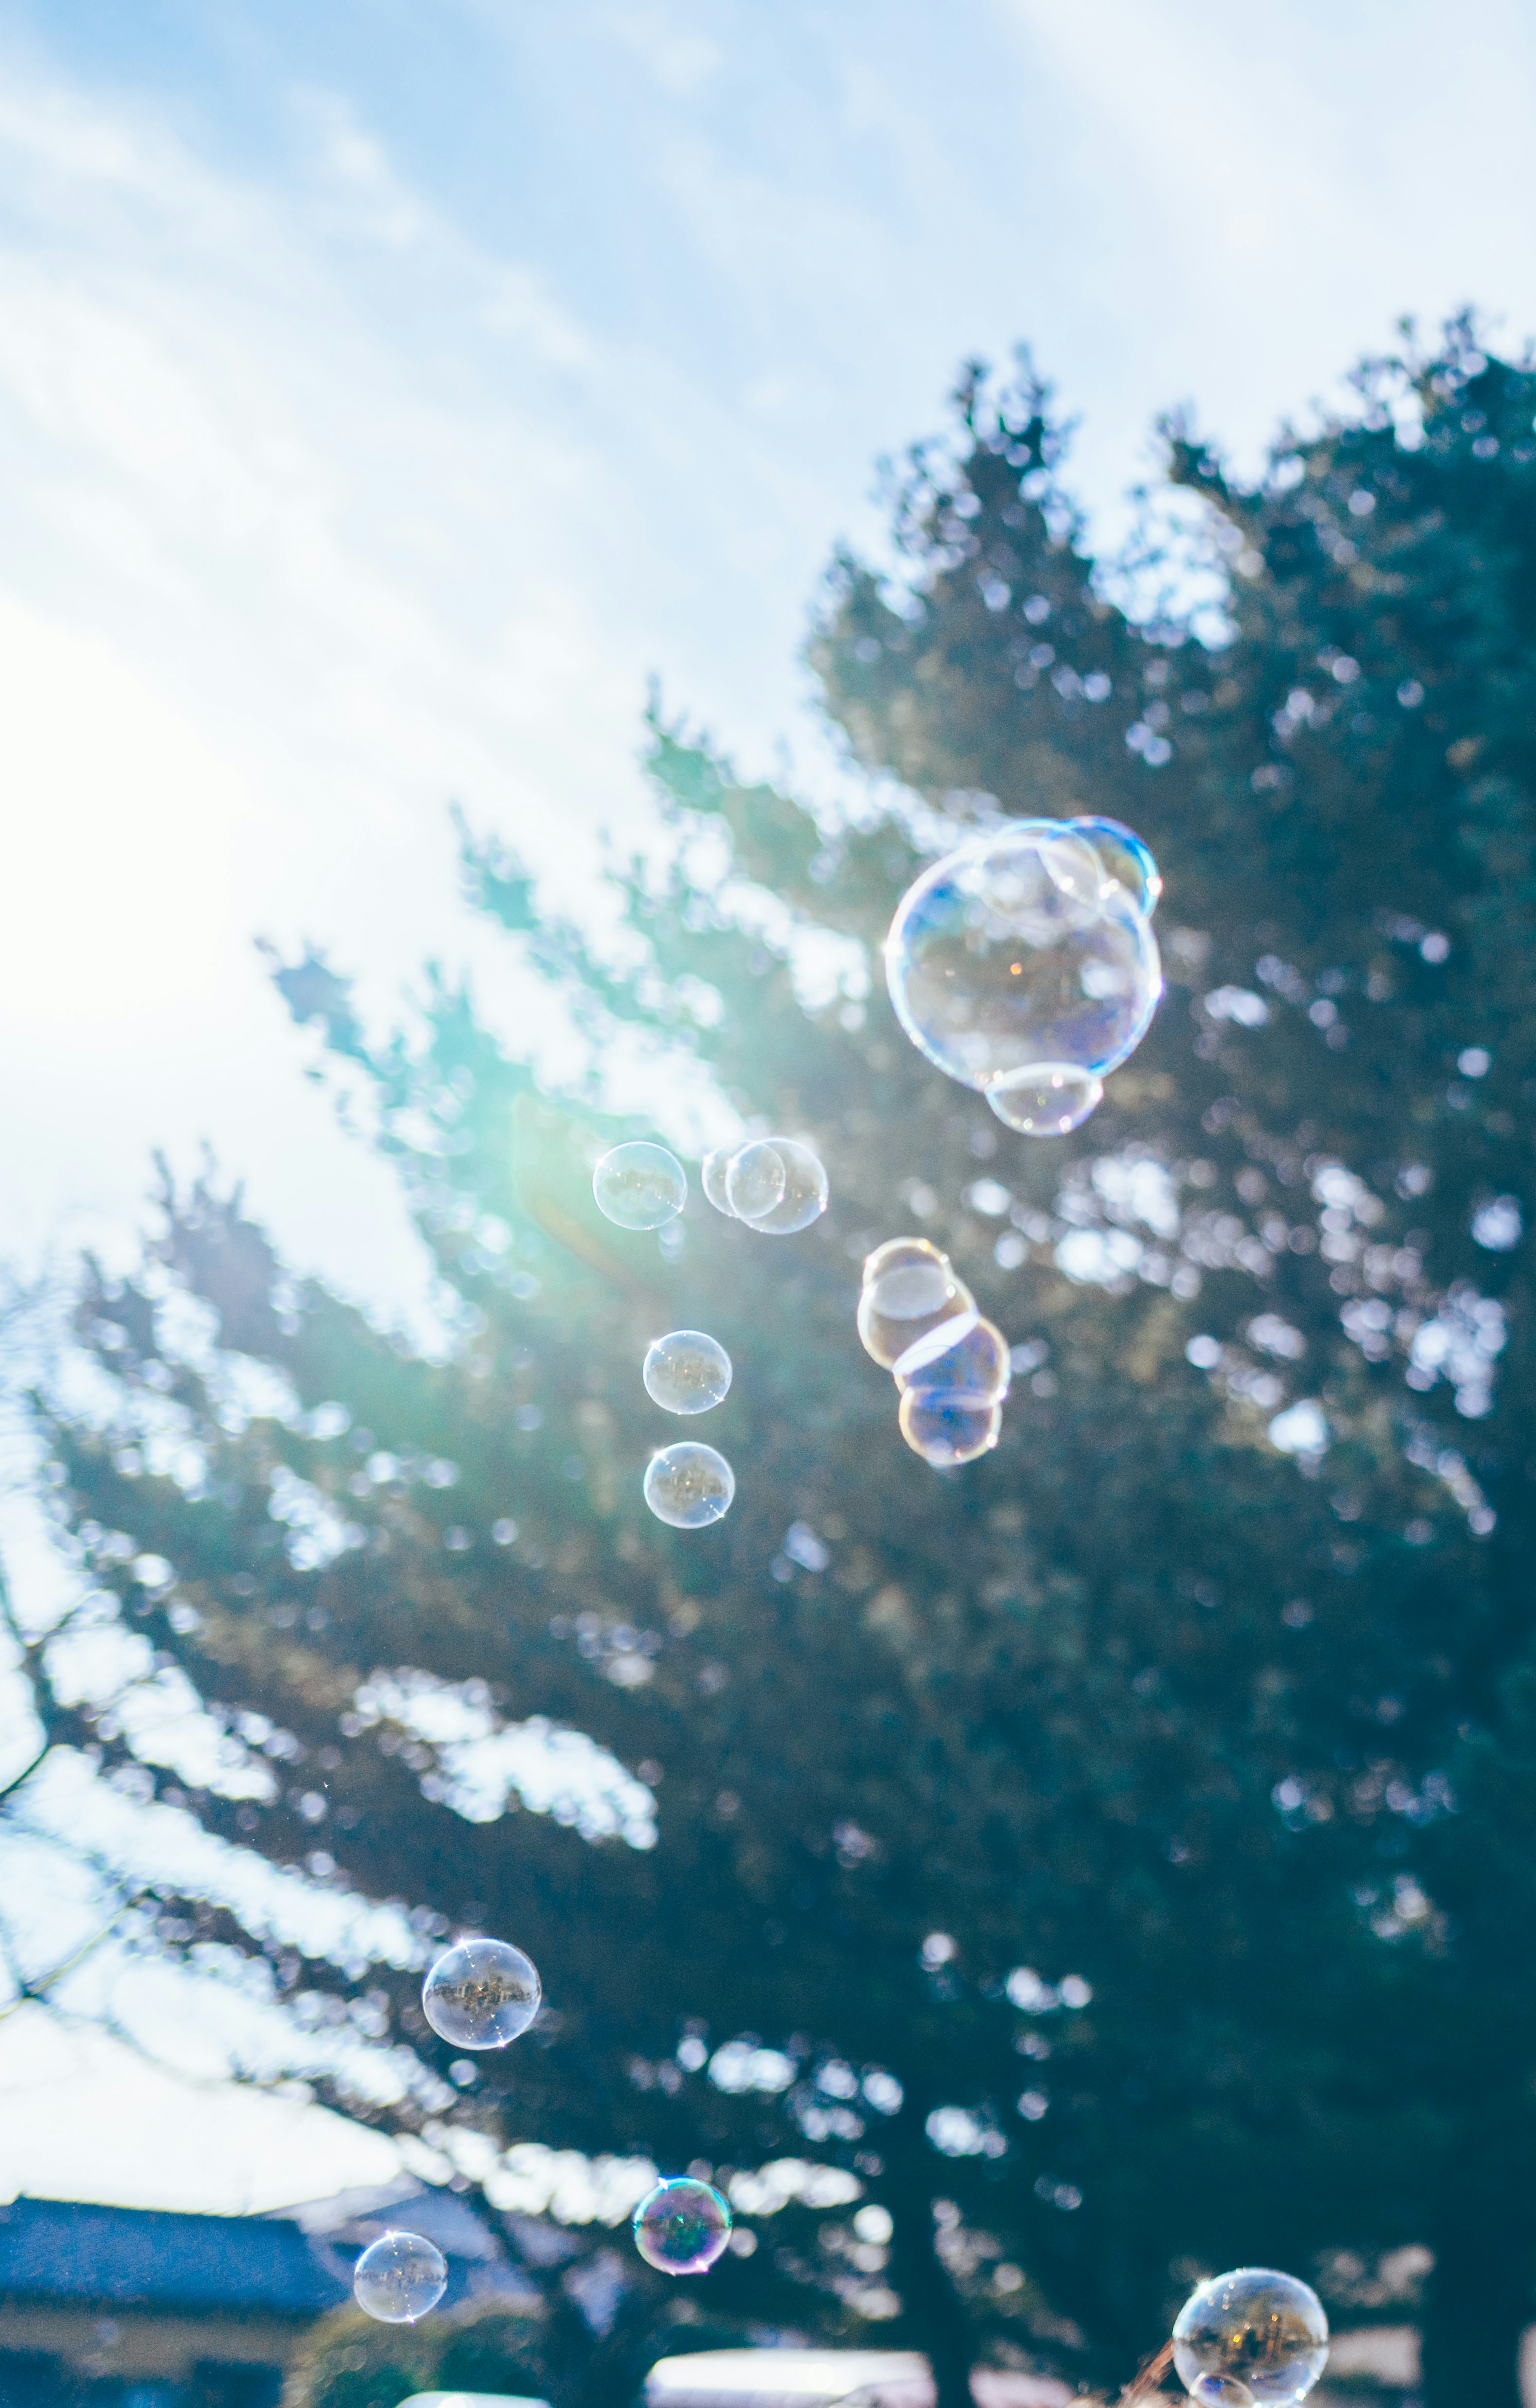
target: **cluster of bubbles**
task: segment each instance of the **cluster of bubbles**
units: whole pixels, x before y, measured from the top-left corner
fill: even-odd
[[[981,1092],[1003,1124],[1025,1135],[1062,1135],[1081,1125],[1102,1099],[1104,1076],[1126,1060],[1147,1031],[1162,992],[1160,961],[1150,924],[1162,883],[1151,853],[1132,830],[1109,818],[1023,819],[969,841],[930,866],[901,898],[885,940],[886,981],[897,1014],[914,1045],[947,1075]]]
[[[703,1162],[701,1185],[714,1209],[763,1235],[791,1235],[807,1227],[825,1211],[829,1192],[825,1169],[809,1146],[786,1137],[769,1137],[715,1150]],[[613,1225],[633,1231],[658,1229],[679,1216],[687,1198],[687,1180],[682,1166],[668,1149],[652,1141],[635,1140],[608,1150],[594,1167],[593,1190],[598,1209]],[[657,1450],[644,1475],[643,1495],[650,1512],[671,1527],[700,1528],[723,1517],[734,1500],[735,1475],[726,1458],[709,1444],[686,1440]],[[731,1385],[732,1367],[725,1348],[706,1332],[682,1329],[654,1340],[645,1354],[641,1377],[648,1395],[662,1410],[683,1416],[704,1412],[722,1402]]]
[[[826,1171],[811,1149],[799,1141],[780,1136],[753,1140],[737,1146],[718,1148],[705,1158],[700,1176],[705,1197],[717,1211],[761,1234],[779,1236],[798,1233],[816,1220],[826,1209],[829,1191]]]
[[[1205,2408],[1293,2408],[1313,2390],[1328,2361],[1328,2327],[1322,2304],[1309,2286],[1283,2272],[1245,2267],[1210,2279],[1198,2286],[1179,2315],[1172,2332],[1173,2365],[1189,2396]]]
[[[458,1943],[435,1960],[423,1983],[421,2007],[432,2029],[457,2049],[489,2050],[506,2047],[534,2023],[542,2002],[541,1978],[528,1956],[508,1942],[477,1937]],[[633,2229],[637,2249],[649,2264],[672,2275],[705,2272],[723,2253],[732,2229],[731,2211],[725,2198],[708,2183],[688,2176],[660,2180],[634,2211]],[[390,2229],[361,2253],[353,2269],[353,2295],[359,2306],[378,2322],[412,2324],[439,2301],[448,2283],[448,2267],[442,2253],[423,2235]]]
[[[981,1314],[970,1292],[956,1276],[947,1256],[926,1240],[899,1237],[882,1245],[865,1260],[856,1325],[862,1345],[875,1362],[891,1371],[900,1397],[897,1426],[908,1445],[934,1468],[948,1469],[969,1462],[997,1444],[1011,1375],[1010,1351],[1001,1332]]]

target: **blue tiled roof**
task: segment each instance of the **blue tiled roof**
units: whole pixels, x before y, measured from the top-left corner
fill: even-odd
[[[348,2285],[296,2224],[281,2220],[172,2213],[21,2198],[0,2208],[0,2296],[15,2300],[99,2301],[204,2312],[264,2311],[280,2315],[310,2316],[335,2307],[350,2296]]]

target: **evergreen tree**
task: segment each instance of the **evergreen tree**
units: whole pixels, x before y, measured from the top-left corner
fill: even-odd
[[[1193,2272],[1247,2260],[1313,2273],[1342,2308],[1377,2305],[1427,2243],[1426,2398],[1512,2402],[1533,2271],[1526,2208],[1536,2167],[1528,2011],[1536,1698],[1527,1601],[1532,1442],[1522,1197],[1536,1048],[1530,975],[1536,782],[1536,375],[1482,353],[1463,324],[1433,358],[1367,367],[1353,409],[1278,449],[1252,491],[1184,427],[1169,429],[1171,480],[1203,498],[1228,589],[1221,640],[1118,609],[1082,547],[1044,392],[965,381],[954,441],[918,452],[894,497],[902,580],[840,562],[811,649],[834,721],[900,796],[835,828],[655,720],[651,756],[672,847],[623,876],[628,952],[549,920],[521,863],[493,838],[465,837],[469,889],[584,1022],[596,1064],[637,1044],[707,1075],[739,1112],[813,1136],[831,1172],[833,1209],[807,1235],[771,1242],[692,1203],[662,1240],[613,1231],[590,1205],[590,1159],[621,1134],[598,1090],[553,1102],[466,992],[438,981],[421,1040],[369,1041],[341,978],[314,955],[277,970],[288,1005],[369,1094],[458,1317],[451,1359],[425,1361],[282,1267],[235,1196],[172,1192],[141,1280],[87,1283],[79,1326],[120,1398],[113,1427],[53,1412],[67,1517],[103,1582],[219,1713],[280,1751],[270,1802],[190,1799],[210,1828],[451,1925],[503,1931],[543,1967],[551,2016],[460,2094],[401,1974],[294,1963],[290,1987],[375,1998],[438,2082],[399,2109],[479,2167],[518,2139],[741,2173],[790,2155],[825,2170],[781,2215],[743,2214],[760,2245],[711,2275],[711,2318],[907,2339],[930,2352],[946,2408],[985,2355],[1110,2380],[1159,2342]],[[879,990],[877,947],[900,890],[940,842],[992,812],[1111,812],[1143,830],[1164,867],[1165,1005],[1094,1119],[1063,1143],[1014,1140],[904,1043]],[[998,1452],[958,1475],[933,1474],[900,1444],[891,1387],[853,1335],[860,1256],[912,1227],[938,1238],[1013,1344],[1019,1370]],[[656,1845],[591,1840],[528,1812],[473,1820],[452,1713],[495,1732],[536,1713],[592,1735],[654,1794]],[[709,1531],[671,1534],[645,1513],[639,1474],[665,1427],[638,1380],[648,1339],[682,1325],[720,1337],[737,1381],[705,1432],[737,1466],[737,1504]],[[569,2385],[611,2400],[696,2307],[639,2269],[608,2345]],[[297,1407],[253,1412],[252,1363],[282,1376]],[[146,1418],[181,1439],[174,1474],[133,1442]],[[136,1582],[115,1533],[166,1569]]]

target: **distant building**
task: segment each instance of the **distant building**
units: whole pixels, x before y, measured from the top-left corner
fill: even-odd
[[[447,2304],[480,2296],[528,2297],[532,2286],[508,2260],[499,2241],[459,2198],[407,2182],[261,2217],[215,2216],[22,2198],[0,2207],[0,2408],[276,2408],[287,2366],[315,2319],[351,2299],[351,2269],[359,2251],[393,2223],[423,2233],[442,2249],[451,2268]]]
[[[933,2408],[935,2386],[926,2359],[911,2352],[814,2349],[741,2350],[714,2351],[661,2360],[652,2371],[646,2388],[647,2408]],[[971,2380],[977,2408],[1071,2408],[1072,2386],[1053,2377],[980,2369]]]

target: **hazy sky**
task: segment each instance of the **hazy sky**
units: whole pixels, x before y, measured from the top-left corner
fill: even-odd
[[[786,743],[808,783],[836,777],[797,658],[834,541],[879,544],[873,462],[940,424],[956,364],[1028,340],[1082,426],[1070,476],[1113,542],[1159,409],[1186,399],[1243,465],[1408,310],[1428,323],[1470,299],[1516,348],[1536,327],[1536,16],[1517,0],[0,0],[0,1082],[5,1138],[0,1254],[129,1247],[157,1144],[185,1168],[206,1139],[295,1259],[391,1312],[420,1297],[423,1270],[386,1174],[341,1138],[262,975],[254,937],[323,941],[384,1019],[429,953],[469,965],[494,999],[507,968],[456,901],[450,797],[574,892],[600,825],[644,809],[635,761],[647,676],[754,767]]]
[[[458,905],[445,805],[454,796],[553,872],[584,865],[589,832],[640,804],[634,762],[646,676],[754,763],[788,739],[809,780],[829,774],[796,656],[834,539],[877,540],[872,463],[938,423],[955,364],[1029,338],[1083,424],[1074,473],[1103,529],[1147,463],[1153,413],[1184,398],[1249,462],[1283,410],[1301,408],[1408,308],[1429,320],[1472,297],[1519,338],[1536,325],[1531,161],[1536,20],[1514,0],[1294,0],[1236,11],[1213,0],[53,0],[0,10],[0,779],[9,841],[0,896],[0,1063],[7,1140],[0,1248],[130,1230],[156,1143],[184,1165],[206,1137],[296,1256],[386,1303],[414,1293],[420,1273],[386,1178],[337,1137],[252,953],[257,932],[324,940],[384,1014],[429,950],[503,974]]]

